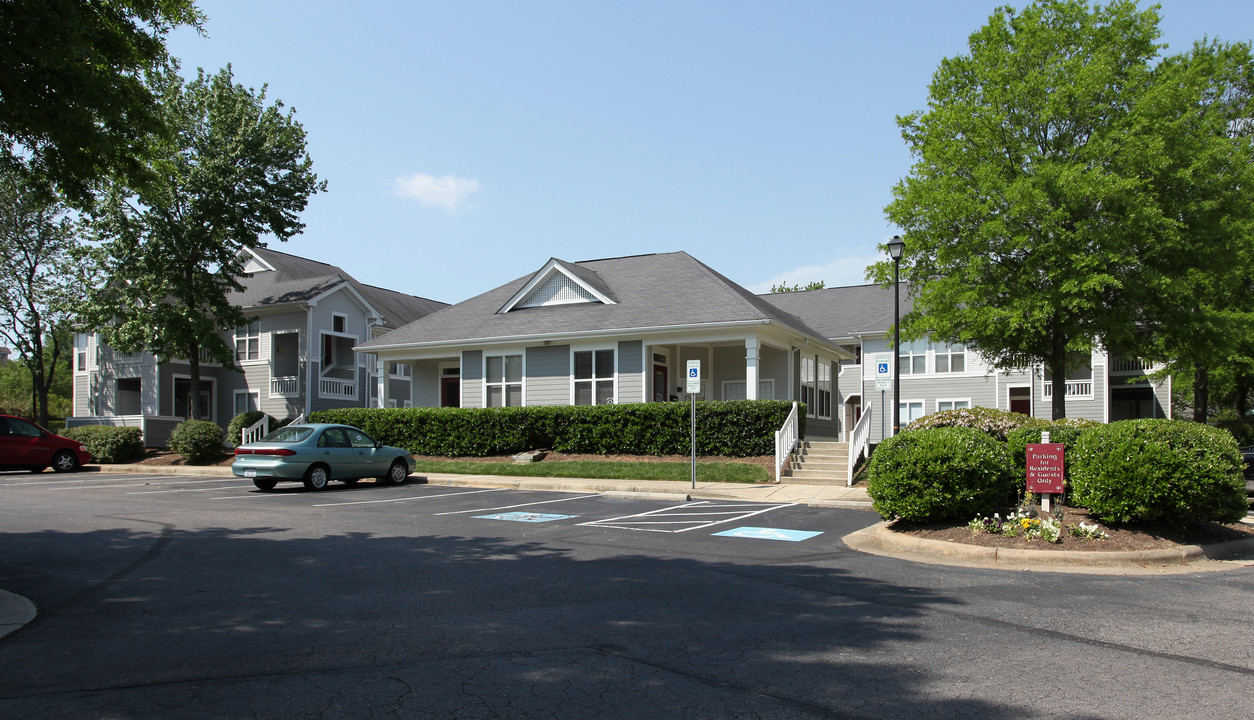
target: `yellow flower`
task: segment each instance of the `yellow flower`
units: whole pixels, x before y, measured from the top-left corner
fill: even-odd
[[[1028,518],[1023,518],[1020,522],[1021,526],[1025,529],[1029,529],[1031,526],[1031,520]]]

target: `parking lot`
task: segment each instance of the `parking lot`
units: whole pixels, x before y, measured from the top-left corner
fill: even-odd
[[[340,486],[314,493],[294,484],[266,493],[232,477],[1,473],[0,586],[34,599],[41,612],[36,622],[0,642],[0,717],[202,718],[209,717],[863,718],[932,717],[1186,718],[1230,715],[1254,696],[1254,657],[1240,632],[1254,585],[1252,570],[1163,576],[1075,576],[931,566],[860,554],[845,547],[839,538],[878,519],[872,513],[787,504],[672,500],[424,484]]]

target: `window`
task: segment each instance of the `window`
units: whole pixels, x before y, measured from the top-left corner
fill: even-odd
[[[235,328],[235,356],[237,361],[247,361],[258,360],[260,355],[259,346],[259,331],[257,321],[246,326]]]
[[[926,372],[926,358],[927,342],[922,339],[909,342],[903,342],[899,350],[899,366],[901,375],[922,374]]]
[[[899,425],[903,428],[910,422],[923,416],[923,401],[902,401],[899,405]]]
[[[81,349],[76,351],[76,367],[78,371],[86,371],[87,367],[87,355],[86,351]]]
[[[800,369],[801,381],[801,402],[806,405],[806,417],[815,417],[816,403],[816,359],[812,357],[802,356]]]
[[[238,390],[234,392],[234,402],[233,413],[236,415],[246,412],[255,411],[259,409],[259,391],[248,391]]]
[[[391,376],[399,378],[408,378],[412,377],[412,366],[405,363],[393,363],[391,369]]]
[[[517,407],[522,405],[522,388],[523,360],[522,355],[510,355],[506,356],[488,356],[485,360],[486,407]]]
[[[937,411],[970,409],[971,405],[970,400],[937,400]]]
[[[332,316],[332,331],[338,333],[347,333],[347,316],[342,314],[334,313]]]
[[[615,350],[596,350],[574,352],[574,405],[599,405],[612,404],[614,400]]]
[[[831,362],[820,362],[817,367],[817,390],[816,399],[817,403],[816,412],[818,418],[831,419],[832,407],[832,395]]]
[[[961,372],[965,371],[965,348],[963,344],[942,345],[936,350],[935,369],[936,373]]]
[[[723,381],[723,400],[742,400],[747,398],[745,381]],[[758,387],[758,399],[774,399],[774,380],[770,379],[759,380]]]

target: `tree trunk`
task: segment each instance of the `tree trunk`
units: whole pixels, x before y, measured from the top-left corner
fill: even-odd
[[[199,343],[193,342],[189,347],[189,372],[190,376],[188,405],[190,419],[199,419],[201,415],[199,388],[200,384],[200,348]]]
[[[1249,407],[1250,375],[1244,372],[1238,371],[1236,379],[1236,388],[1235,407],[1238,418],[1244,418],[1248,415]]]
[[[1193,388],[1193,421],[1203,423],[1207,422],[1207,413],[1209,402],[1209,375],[1208,368],[1202,364],[1195,368]]]
[[[1052,355],[1049,361],[1049,366],[1052,383],[1052,393],[1051,414],[1052,420],[1060,420],[1066,417],[1067,362],[1066,343],[1065,338],[1055,337],[1053,342]]]

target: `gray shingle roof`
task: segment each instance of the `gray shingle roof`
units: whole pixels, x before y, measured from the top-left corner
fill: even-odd
[[[758,296],[784,311],[796,315],[829,339],[850,338],[857,335],[888,332],[893,324],[893,301],[892,288],[885,288],[878,285],[861,285],[763,295]],[[901,289],[901,315],[905,314],[913,307],[904,283]]]
[[[346,282],[359,293],[382,315],[385,327],[395,328],[448,306],[441,302],[362,284],[339,267],[266,248],[254,250],[258,256],[276,270],[257,273],[243,279],[244,291],[230,294],[229,301],[248,310],[304,303]]]
[[[758,321],[771,321],[818,339],[826,337],[790,314],[725,278],[683,251],[562,264],[583,280],[597,279],[617,304],[586,303],[515,309],[507,313],[496,312],[534,276],[534,272],[470,299],[424,317],[363,346],[366,350],[380,347],[537,336]]]

